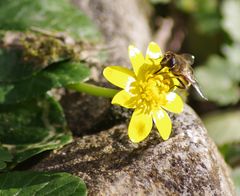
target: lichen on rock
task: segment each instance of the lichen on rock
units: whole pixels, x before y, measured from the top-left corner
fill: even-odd
[[[35,66],[36,71],[42,69],[55,62],[56,62],[71,58],[74,56],[74,51],[72,46],[67,44],[63,41],[52,35],[48,35],[33,31],[25,32],[9,31],[5,31],[3,36],[1,40],[1,48],[7,50],[13,50],[16,52],[21,52],[21,56],[19,57],[20,63],[26,65],[31,66]]]

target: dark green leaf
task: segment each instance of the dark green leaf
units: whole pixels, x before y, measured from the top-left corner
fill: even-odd
[[[28,29],[33,26],[38,27],[49,30],[66,32],[75,37],[76,38],[96,40],[99,36],[99,34],[95,27],[87,17],[78,9],[71,5],[69,0],[31,0],[2,0],[0,3],[0,29],[13,30],[24,30]]]
[[[212,1],[206,0],[179,0],[175,2],[178,8],[186,12],[193,13],[195,12],[200,13],[198,12],[205,13],[211,13],[215,11],[216,11],[217,3],[217,1],[215,0],[210,0]]]
[[[12,156],[8,151],[6,148],[4,148],[0,147],[0,170],[4,169],[7,165],[6,162],[11,162],[13,157]]]
[[[171,0],[150,0],[151,2],[151,3],[155,4],[162,3],[160,4],[165,4],[170,3]]]
[[[195,14],[196,28],[198,32],[207,34],[208,33],[212,33],[219,32],[221,27],[220,24],[220,15],[219,17],[218,13],[205,13],[199,12]]]
[[[0,143],[9,150],[9,151],[13,156],[13,162],[17,163],[21,162],[34,155],[47,150],[58,148],[72,141],[71,135],[68,131],[62,109],[58,102],[49,97],[48,98],[39,100],[34,100],[27,102],[15,105],[4,105],[0,106]]]
[[[16,103],[31,99],[35,97],[42,96],[48,91],[53,88],[63,87],[72,84],[80,82],[84,80],[88,77],[89,73],[89,69],[85,67],[83,63],[64,62],[57,65],[52,66],[25,80],[23,80],[17,83],[5,85],[0,86],[0,103],[5,104],[9,104]]]
[[[8,161],[8,162],[12,160],[12,156],[8,151],[7,149],[0,147],[0,161]]]
[[[234,167],[240,164],[240,142],[236,143],[228,143],[221,146],[219,146],[219,149],[225,160],[230,166]]]
[[[1,161],[0,162],[0,170],[4,169],[5,167],[6,169],[7,164],[5,162]]]
[[[80,178],[67,173],[58,173],[26,171],[24,172],[13,172],[5,173],[0,175],[0,195],[10,196],[14,195],[25,196],[31,195],[40,196],[45,195],[54,196],[58,195],[69,196],[77,195],[75,196],[83,196],[87,195],[87,191],[86,186]]]
[[[219,31],[220,27],[220,14],[218,8],[218,4],[217,0],[210,0],[212,1],[206,0],[177,0],[179,1],[174,1],[176,2],[176,6],[183,11],[189,13],[194,21],[191,27],[192,28],[196,28],[198,32],[203,33],[211,33]]]

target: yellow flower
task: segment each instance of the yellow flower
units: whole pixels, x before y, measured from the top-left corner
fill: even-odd
[[[116,94],[112,100],[112,104],[116,104],[127,108],[131,108],[135,109],[132,115],[128,129],[128,135],[132,142],[139,142],[145,139],[149,134],[152,128],[153,120],[161,136],[164,140],[168,139],[171,133],[172,125],[170,118],[165,110],[176,113],[182,112],[183,108],[183,102],[179,95],[174,92],[173,91],[178,83],[178,81],[167,67],[161,69],[160,63],[162,59],[162,55],[161,50],[157,44],[153,42],[151,42],[148,47],[145,59],[142,54],[138,49],[131,45],[129,47],[129,55],[133,70],[133,71],[120,66],[110,66],[104,69],[103,73],[106,79],[115,85],[123,89]]]

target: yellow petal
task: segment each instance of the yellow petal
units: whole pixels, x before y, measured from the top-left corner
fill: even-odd
[[[144,63],[144,61],[145,61],[143,56],[141,52],[135,47],[131,45],[130,45],[128,49],[128,52],[129,56],[134,72],[137,77],[139,69]]]
[[[132,98],[130,94],[124,90],[123,90],[119,92],[113,97],[113,98],[111,103],[114,104],[122,106],[126,108],[133,108],[132,104],[131,99]]]
[[[163,106],[162,107],[171,112],[176,113],[181,113],[183,110],[183,105],[184,105],[182,100],[180,96],[173,92],[171,92],[166,95],[166,99],[168,100],[167,104]]]
[[[170,119],[167,113],[162,109],[159,110],[155,112],[153,112],[153,119],[156,126],[160,134],[163,139],[163,140],[167,140],[169,137],[171,133],[172,128],[172,124]]]
[[[128,129],[128,134],[131,141],[135,143],[139,142],[145,139],[149,134],[152,128],[152,119],[151,115],[142,113],[141,111],[136,109],[133,113]]]
[[[134,73],[130,70],[126,68],[119,66],[109,66],[104,69],[103,74],[106,79],[113,84],[121,88],[125,88],[129,86],[134,80],[135,82],[135,77]]]
[[[151,64],[155,65],[160,66],[160,62],[162,57],[163,56],[160,48],[155,42],[151,42],[148,46],[148,48],[146,54],[146,58],[145,60],[146,64]]]

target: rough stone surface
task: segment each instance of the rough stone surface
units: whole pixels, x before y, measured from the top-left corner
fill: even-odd
[[[110,102],[110,100],[105,98],[100,97],[96,97],[89,95],[81,93],[76,92],[72,92],[66,91],[64,96],[61,99],[61,105],[63,106],[65,115],[70,129],[73,133],[74,135],[81,136],[87,134],[91,134],[96,132],[99,131],[99,128],[108,127],[112,126],[110,125],[112,124],[106,123],[105,119],[109,118]]]
[[[148,16],[149,5],[146,1],[140,0],[123,0],[119,1],[105,0],[73,0],[73,2],[89,15],[96,23],[104,36],[106,41],[106,45],[110,48],[109,53],[109,62],[113,64],[119,64],[127,66],[130,66],[127,53],[127,48],[130,43],[134,44],[143,51],[145,50],[151,38],[151,32],[149,27]]]
[[[156,130],[153,130],[149,138],[140,144],[134,144],[129,141],[127,134],[127,127],[126,123],[115,126],[108,130],[103,131],[95,135],[90,135],[79,138],[73,143],[60,150],[53,153],[34,167],[35,170],[52,171],[62,171],[69,172],[82,178],[87,184],[89,195],[170,195],[234,195],[234,189],[226,166],[215,145],[207,135],[206,130],[197,116],[190,107],[185,106],[184,112],[179,115],[171,116],[173,123],[173,133],[170,139],[166,141],[161,140]]]

